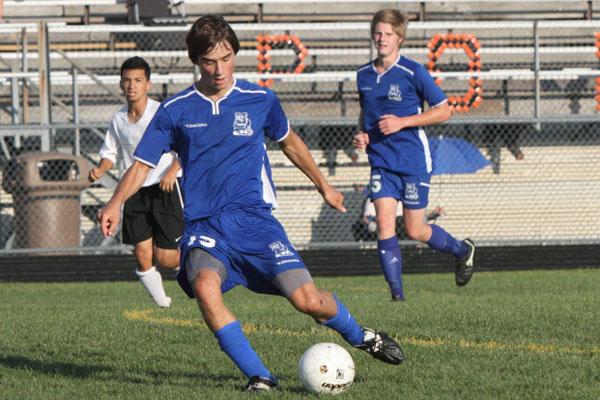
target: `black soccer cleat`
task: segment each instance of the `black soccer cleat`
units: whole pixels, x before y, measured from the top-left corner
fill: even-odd
[[[455,275],[455,282],[457,286],[465,286],[470,280],[473,274],[474,270],[474,266],[475,244],[471,239],[467,238],[464,241],[469,249],[467,254],[461,259],[457,260]]]
[[[405,301],[405,297],[403,295],[397,294],[392,294],[391,297],[391,301],[396,302],[398,302]]]
[[[354,347],[365,351],[377,359],[390,364],[398,365],[404,361],[404,355],[400,345],[387,335],[386,333],[363,327],[364,333],[364,343]]]
[[[276,388],[278,383],[274,376],[272,379],[259,376],[251,377],[246,386],[245,389],[246,392],[253,392],[268,391]]]

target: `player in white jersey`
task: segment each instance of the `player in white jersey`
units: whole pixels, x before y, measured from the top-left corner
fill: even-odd
[[[183,228],[182,201],[177,178],[181,176],[181,168],[174,152],[163,154],[156,168],[149,174],[139,191],[126,202],[123,212],[123,242],[133,245],[138,268],[135,272],[151,297],[159,307],[170,307],[171,299],[165,293],[160,273],[155,268],[155,264],[168,268],[175,268],[179,266],[178,238],[182,236]],[[148,92],[151,86],[150,77],[150,68],[147,62],[138,56],[125,61],[121,67],[121,80],[120,84],[128,104],[113,116],[100,152],[100,165],[91,170],[87,179],[91,182],[97,181],[116,163],[119,156],[123,159],[126,168],[130,167],[134,162],[133,154],[146,128],[159,108],[160,103],[148,97]]]
[[[255,292],[284,295],[296,309],[337,332],[351,345],[369,352],[373,357],[391,364],[400,364],[404,357],[399,345],[384,333],[361,327],[340,300],[329,292],[317,288],[299,255],[290,242],[282,226],[270,213],[274,193],[265,170],[264,136],[277,141],[285,154],[313,183],[330,206],[344,213],[343,195],[327,182],[301,138],[289,126],[289,122],[275,94],[270,90],[234,78],[235,59],[240,46],[234,31],[221,16],[208,15],[196,20],[186,38],[190,60],[199,67],[201,79],[192,86],[163,103],[135,152],[136,161],[121,182],[112,198],[100,214],[103,234],[111,234],[119,222],[119,207],[140,185],[163,153],[174,150],[178,153],[183,170],[185,232],[182,241],[182,266],[177,279],[188,295],[196,298],[205,322],[215,335],[220,347],[249,379],[246,389],[250,391],[268,390],[277,386],[277,380],[254,351],[241,328],[241,324],[225,304],[222,293],[239,284]]]
[[[371,23],[371,36],[377,51],[377,58],[357,70],[357,81],[361,110],[359,121],[359,132],[354,138],[353,143],[357,149],[366,149],[371,167],[370,197],[375,204],[378,236],[378,251],[381,266],[391,291],[392,301],[404,300],[402,280],[402,255],[396,236],[396,212],[399,200],[403,204],[404,220],[407,234],[412,239],[426,243],[436,250],[451,254],[456,258],[455,283],[459,286],[465,286],[469,281],[473,273],[475,246],[470,239],[458,241],[438,225],[427,224],[425,218],[432,168],[428,140],[423,127],[445,121],[452,115],[445,95],[421,64],[400,55],[400,47],[405,37],[409,17],[394,9],[384,9],[375,14]],[[431,107],[424,112],[424,101]]]

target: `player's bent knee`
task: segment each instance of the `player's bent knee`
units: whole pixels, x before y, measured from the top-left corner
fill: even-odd
[[[171,269],[179,267],[180,259],[180,254],[178,249],[163,249],[157,248],[155,253],[156,263],[162,267]]]
[[[407,226],[406,229],[406,233],[408,237],[412,240],[422,241],[426,241],[427,239],[426,235],[426,231],[422,226],[414,227]]]
[[[299,311],[314,317],[319,317],[322,315],[324,307],[324,301],[318,296],[312,296],[303,300],[305,301],[298,307]]]
[[[149,251],[143,248],[139,247],[135,247],[134,251],[134,255],[139,259],[139,258],[148,256],[149,254],[150,256],[152,255],[151,251]]]
[[[406,232],[409,239],[414,240],[420,240],[420,236],[421,236],[419,232],[415,230],[407,230]]]
[[[217,299],[221,299],[221,283],[219,275],[215,271],[209,270],[201,270],[195,278],[192,285],[197,299],[204,304],[208,304]]]
[[[301,312],[315,317],[320,317],[323,313],[325,306],[325,299],[321,292],[313,286],[306,285],[294,292],[292,296],[290,296],[290,300],[296,309]]]
[[[395,220],[393,224],[385,222],[383,223],[378,223],[378,233],[379,237],[387,238],[395,235],[396,231]]]

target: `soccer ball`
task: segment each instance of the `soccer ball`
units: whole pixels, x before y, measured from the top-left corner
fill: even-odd
[[[333,343],[319,343],[312,346],[306,350],[300,359],[299,364],[299,377],[305,389],[313,393],[324,393],[337,394],[341,393],[350,387],[354,379],[355,373],[355,369],[353,360],[349,353],[342,347]]]

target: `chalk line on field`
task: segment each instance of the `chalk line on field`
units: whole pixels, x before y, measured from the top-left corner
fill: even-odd
[[[464,339],[444,338],[402,337],[395,335],[394,337],[402,344],[407,344],[419,347],[428,347],[449,346],[468,349],[495,351],[523,351],[532,353],[547,354],[557,353],[579,355],[593,355],[600,354],[600,346],[594,346],[582,348],[554,345],[550,344],[528,343],[505,343],[493,340],[480,342]],[[126,320],[135,321],[141,321],[156,324],[195,328],[203,328],[207,326],[201,320],[181,319],[156,315],[165,311],[164,310],[147,309],[143,310],[124,310],[123,315]],[[299,337],[320,335],[335,336],[335,332],[318,327],[297,330],[269,325],[258,325],[250,323],[243,323],[243,329],[246,334],[261,333]]]

